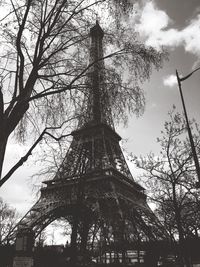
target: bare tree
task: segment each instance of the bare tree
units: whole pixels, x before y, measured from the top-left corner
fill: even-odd
[[[11,134],[17,129],[18,136],[21,140],[25,140],[26,134],[33,137],[33,129],[38,135],[42,134],[40,129],[52,126],[58,126],[70,118],[76,117],[77,109],[81,104],[81,100],[87,89],[84,78],[88,69],[95,63],[93,62],[88,65],[85,59],[88,54],[88,29],[94,22],[97,13],[100,9],[102,15],[107,13],[111,21],[110,25],[105,26],[106,33],[105,41],[108,45],[109,51],[104,57],[108,64],[107,82],[110,86],[109,92],[112,106],[115,110],[116,117],[123,116],[131,111],[140,113],[144,105],[144,96],[139,84],[150,77],[152,65],[158,69],[161,65],[163,57],[163,52],[157,52],[151,47],[147,48],[136,40],[134,31],[127,26],[121,15],[131,11],[131,1],[85,0],[38,0],[6,0],[1,2],[2,14],[0,21],[1,42],[0,47],[0,60],[1,64],[0,71],[1,84],[0,91],[0,167],[1,185],[9,179],[13,172],[9,173],[2,178],[2,172],[6,149]],[[17,164],[16,169],[23,164]],[[24,157],[23,162],[28,158]]]
[[[199,238],[200,222],[199,200],[197,195],[198,193],[193,192],[193,193],[186,196],[184,191],[184,194],[183,192],[178,200],[179,204],[180,202],[181,216],[181,222],[183,230],[184,237],[186,240],[192,238]],[[172,242],[175,242],[176,238],[178,235],[177,225],[175,215],[173,200],[169,198],[165,197],[165,198],[162,202],[161,199],[155,212],[158,217],[163,223],[170,234]]]
[[[16,209],[10,208],[8,204],[4,202],[2,198],[0,198],[0,244],[4,244],[9,242],[11,240],[6,238],[12,233],[13,229],[17,222],[17,214],[15,210]]]
[[[35,242],[35,246],[40,248],[43,247],[44,247],[45,242],[47,238],[47,235],[45,231],[42,231],[37,238]]]
[[[179,254],[181,257],[181,261],[182,267],[185,261],[186,266],[190,266],[187,253],[186,244],[186,239],[188,235],[195,231],[194,226],[192,230],[192,225],[196,218],[198,211],[199,200],[195,187],[195,180],[196,174],[189,142],[187,138],[185,122],[181,115],[175,112],[175,107],[169,114],[169,121],[165,122],[164,132],[162,130],[162,136],[157,139],[161,150],[159,156],[151,153],[145,157],[141,157],[136,159],[137,166],[145,171],[144,175],[147,187],[151,190],[152,198],[158,205],[157,213],[164,223],[172,238],[174,241],[178,235],[179,242]],[[196,146],[199,147],[199,131],[197,127],[197,133],[194,137]]]

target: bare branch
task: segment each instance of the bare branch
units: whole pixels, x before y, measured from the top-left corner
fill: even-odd
[[[58,127],[46,127],[42,132],[38,138],[35,142],[30,148],[27,152],[8,172],[0,181],[0,187],[7,181],[16,170],[26,162],[28,158],[32,153],[35,148],[42,139],[43,139],[44,135],[48,135],[52,138],[57,141],[61,140],[63,138],[67,137],[71,135],[71,133],[69,134],[63,135],[59,137],[55,137],[55,136],[48,132],[48,130],[52,130],[59,129],[63,126],[62,125]],[[65,123],[64,121],[63,125]]]

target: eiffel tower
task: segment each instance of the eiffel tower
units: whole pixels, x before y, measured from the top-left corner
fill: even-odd
[[[147,204],[144,188],[135,181],[126,162],[122,151],[119,144],[121,137],[115,132],[107,88],[105,80],[105,71],[102,45],[104,33],[97,21],[96,25],[90,29],[90,36],[91,42],[89,63],[90,67],[86,77],[87,91],[83,103],[82,115],[79,120],[77,130],[72,132],[73,139],[66,155],[56,175],[53,179],[44,182],[45,186],[41,188],[41,194],[39,199],[35,204],[22,219],[18,225],[16,244],[16,256],[14,262],[14,266],[19,266],[20,260],[26,262],[27,260],[27,266],[32,266],[31,253],[34,239],[40,234],[43,229],[56,219],[67,216],[72,225],[77,217],[82,226],[82,232],[79,230],[82,242],[88,248],[90,241],[88,235],[90,229],[93,229],[93,234],[99,237],[97,244],[113,244],[113,249],[121,250],[121,243],[125,249],[124,242],[143,240],[157,240],[162,239],[166,236],[164,230]]]

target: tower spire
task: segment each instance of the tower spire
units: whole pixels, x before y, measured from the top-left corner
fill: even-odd
[[[90,29],[91,43],[90,60],[90,64],[94,64],[93,66],[91,81],[92,88],[93,94],[93,101],[92,105],[93,113],[93,117],[96,122],[101,122],[102,116],[101,105],[100,100],[101,102],[100,95],[100,81],[105,77],[99,77],[102,76],[102,72],[104,67],[103,64],[100,59],[103,58],[103,54],[102,41],[104,34],[104,33],[99,24],[96,20],[96,25]]]
[[[103,57],[104,57],[103,52],[103,42],[104,32],[100,26],[98,20],[96,20],[96,23],[90,30],[89,36],[91,41],[90,46],[90,52],[89,65],[91,65],[87,74],[87,79],[86,83],[88,88],[87,88],[83,105],[83,114],[82,112],[83,117],[79,123],[79,127],[90,124],[97,124],[102,123],[106,124],[111,127],[114,128],[111,111],[111,108],[109,98],[109,93],[106,84],[105,69]]]

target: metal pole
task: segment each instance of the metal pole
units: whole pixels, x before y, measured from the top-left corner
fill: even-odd
[[[188,133],[189,138],[192,151],[193,158],[195,163],[196,171],[198,179],[198,183],[197,181],[196,186],[198,188],[200,188],[200,168],[198,159],[195,146],[194,143],[193,137],[191,132],[191,128],[190,127],[188,118],[187,113],[183,96],[181,85],[181,79],[179,77],[178,72],[176,69],[176,73],[178,84],[179,90],[181,97],[184,113],[186,121],[186,122]]]

